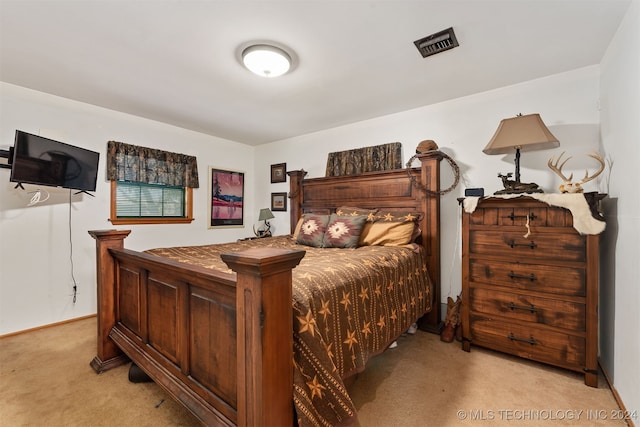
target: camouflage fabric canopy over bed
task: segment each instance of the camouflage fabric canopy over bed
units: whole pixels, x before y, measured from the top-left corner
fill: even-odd
[[[219,254],[242,251],[255,246],[301,249],[307,251],[299,265],[293,271],[294,402],[300,426],[347,425],[357,414],[342,380],[363,370],[368,359],[384,350],[415,321],[431,308],[432,291],[422,249],[419,245],[393,246],[362,246],[356,249],[316,248],[297,245],[290,235],[226,244],[152,249],[148,253],[207,268],[230,272]]]

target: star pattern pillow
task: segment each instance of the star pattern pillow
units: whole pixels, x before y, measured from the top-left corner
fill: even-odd
[[[336,214],[342,216],[351,216],[368,215],[368,221],[373,221],[378,210],[374,208],[372,209],[346,206],[342,206],[336,209]]]

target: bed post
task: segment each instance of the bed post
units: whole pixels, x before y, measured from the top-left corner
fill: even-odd
[[[440,196],[423,193],[423,209],[425,213],[422,226],[422,241],[427,253],[427,264],[429,268],[430,277],[434,286],[433,305],[432,310],[420,319],[419,325],[421,329],[439,334],[442,328],[441,315],[441,278],[440,255]],[[421,163],[421,183],[430,191],[440,191],[440,163],[443,157],[439,150],[416,155]]]
[[[302,214],[302,207],[303,197],[302,182],[307,173],[305,170],[296,170],[294,171],[287,172],[290,178],[290,190],[289,194],[290,202],[290,233],[293,234],[298,221]]]
[[[221,254],[222,260],[237,273],[236,304],[237,339],[237,425],[242,427],[262,425],[279,426],[294,426],[294,413],[292,397],[293,389],[293,353],[292,270],[305,255],[305,251],[298,251],[269,248],[256,248],[240,252]]]
[[[96,241],[97,302],[97,355],[89,364],[98,374],[125,363],[129,360],[108,336],[116,321],[116,291],[114,287],[115,281],[115,263],[109,252],[110,248],[123,249],[124,245],[124,239],[130,234],[130,230],[97,230],[88,232]]]

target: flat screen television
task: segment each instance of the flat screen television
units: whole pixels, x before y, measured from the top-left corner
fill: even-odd
[[[89,150],[28,133],[17,129],[13,150],[13,155],[10,161],[11,168],[10,181],[20,184],[24,183],[74,189],[81,191],[95,191],[96,187],[99,158],[99,153]]]

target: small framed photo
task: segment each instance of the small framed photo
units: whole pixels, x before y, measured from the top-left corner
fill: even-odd
[[[271,211],[287,211],[287,192],[277,192],[275,193],[271,193]]]
[[[271,183],[287,182],[286,181],[286,163],[278,163],[280,164],[275,164],[271,165]]]

